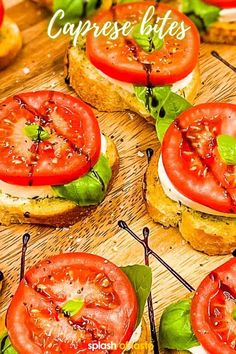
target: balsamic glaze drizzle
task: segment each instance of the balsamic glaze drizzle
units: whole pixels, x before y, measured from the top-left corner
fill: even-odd
[[[147,248],[148,254],[148,255],[152,255],[155,258],[181,283],[187,290],[191,292],[195,291],[195,289],[183,278],[171,267],[155,252],[148,246],[146,245],[144,241],[139,238],[128,226],[124,221],[120,220],[118,223],[119,227],[120,227],[126,231],[136,240],[146,248]]]
[[[0,271],[0,281],[1,283],[4,279],[4,276],[2,271]]]
[[[106,187],[104,182],[102,178],[100,176],[97,171],[95,171],[92,167],[91,171],[97,180],[101,183],[102,187],[102,191],[104,192]]]
[[[158,344],[157,334],[155,324],[155,318],[153,304],[152,293],[150,293],[150,294],[147,301],[148,303],[148,307],[149,317],[151,332],[152,341],[154,352],[155,353],[159,353]],[[149,254],[148,250],[149,246],[148,242],[149,236],[149,230],[146,226],[143,230],[144,242],[146,246],[145,248],[144,246],[145,261],[145,265],[148,266],[149,266]]]
[[[236,248],[232,253],[233,257],[236,257]]]
[[[30,239],[30,235],[29,233],[25,233],[23,236],[23,240],[21,256],[21,264],[20,277],[20,281],[24,278],[25,268],[25,260],[27,248],[28,243]]]
[[[41,134],[43,130],[42,127],[43,127],[48,123],[50,118],[49,113],[50,115],[50,111],[49,109],[45,116],[38,110],[26,103],[20,96],[16,95],[12,98],[18,103],[20,107],[26,110],[34,116],[39,118],[39,123],[38,136],[36,140],[33,142],[32,148],[31,146],[32,157],[29,174],[30,179],[29,182],[29,186],[33,186],[33,181],[32,179],[34,172],[35,167],[34,162],[38,161],[37,160],[37,156],[39,151],[39,147],[41,142]],[[80,148],[73,143],[68,139],[64,137],[63,137],[70,147],[75,153],[81,154],[85,156],[86,160],[90,165],[90,170],[92,167],[92,163],[91,158],[89,154],[83,151],[83,148]],[[49,97],[47,101],[49,103],[54,105],[56,104],[53,98],[54,94],[54,90],[49,92]],[[36,160],[33,160],[35,156]],[[100,180],[100,175],[99,178]]]
[[[228,62],[221,56],[220,55],[218,52],[214,51],[213,52],[212,50],[211,55],[220,61],[224,64],[229,68],[235,72],[236,74],[236,67],[231,64]]]
[[[146,150],[147,160],[148,158],[148,163],[150,163],[152,157],[154,152],[153,149],[149,148]]]

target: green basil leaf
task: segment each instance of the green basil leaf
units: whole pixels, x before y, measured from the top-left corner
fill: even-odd
[[[65,16],[64,17],[61,21],[57,21],[61,24],[63,24],[67,22],[75,23],[79,23],[80,18],[90,16],[92,15],[99,5],[99,0],[86,0],[88,1],[80,0],[54,0],[54,12],[55,12],[60,9],[61,9],[65,12]]]
[[[169,126],[176,117],[181,113],[192,106],[192,105],[181,96],[171,91],[171,86],[157,86],[152,89],[152,95],[147,95],[148,89],[147,87],[138,86],[134,86],[134,91],[137,97],[145,106],[147,110],[149,110],[150,114],[156,121],[156,129],[159,141],[162,141],[164,135]]]
[[[7,332],[6,330],[0,337],[0,354],[18,354],[13,347]]]
[[[191,327],[190,316],[191,300],[183,300],[173,304],[172,304],[165,309],[162,315],[160,323],[159,336],[160,344],[161,348],[180,350],[186,350],[196,346],[200,345],[195,336]]]
[[[153,31],[148,35],[146,34],[141,34],[141,23],[135,26],[133,31],[132,34],[133,37],[137,44],[146,52],[152,52],[158,50],[159,50],[163,47],[164,41],[164,40],[159,38],[158,34]]]
[[[70,300],[63,305],[62,309],[64,313],[70,315],[68,316],[73,316],[77,314],[82,308],[84,304],[84,303],[83,299],[79,298],[77,299]]]
[[[58,196],[75,202],[81,206],[87,206],[96,205],[102,202],[106,194],[108,185],[111,179],[112,175],[112,171],[108,161],[106,157],[102,154],[96,164],[90,172],[76,180],[64,185],[52,186],[53,190],[55,191]]]
[[[50,138],[50,134],[47,130],[36,124],[31,124],[29,125],[25,125],[24,130],[25,135],[31,139],[33,141],[39,140],[42,141],[47,140]]]
[[[235,138],[231,136],[222,134],[217,137],[217,142],[218,150],[222,159],[226,164],[231,165],[235,165],[236,163],[236,138]]]
[[[220,11],[220,8],[217,7],[206,3],[202,0],[182,0],[182,10],[185,14],[189,16],[196,25],[200,31],[202,31],[218,20]]]
[[[135,265],[131,266],[121,267],[121,270],[126,274],[130,281],[136,293],[138,301],[139,307],[138,317],[137,320],[136,327],[139,325],[143,316],[145,305],[151,291],[152,281],[152,271],[150,267],[143,265]]]

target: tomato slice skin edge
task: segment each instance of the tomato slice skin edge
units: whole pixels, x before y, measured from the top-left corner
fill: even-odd
[[[135,327],[138,311],[138,306],[135,292],[128,278],[117,266],[101,257],[92,254],[78,253],[68,253],[50,257],[34,266],[27,271],[24,278],[21,282],[13,298],[7,313],[6,324],[13,346],[21,354],[42,354],[43,352],[39,346],[35,344],[29,326],[30,318],[25,306],[28,302],[28,309],[31,305],[40,309],[46,307],[46,304],[53,309],[55,305],[50,301],[37,292],[34,287],[40,281],[59,269],[63,269],[69,267],[74,270],[79,269],[91,269],[96,270],[98,274],[102,273],[106,274],[112,282],[113,289],[119,297],[119,305],[120,316],[123,316],[123,322],[125,319],[125,327],[123,327],[124,323],[116,324],[116,329],[121,342],[126,343],[131,337]],[[122,350],[118,349],[111,352],[113,354],[120,354]],[[112,311],[118,311],[110,309],[107,314]],[[103,312],[100,312],[99,319]],[[106,317],[104,312],[104,322]],[[72,350],[71,353],[77,353]]]
[[[0,163],[0,179],[8,183],[26,186],[59,185],[68,183],[80,177],[88,172],[95,164],[100,156],[101,146],[101,134],[99,124],[91,108],[79,99],[66,94],[54,91],[39,91],[19,94],[7,99],[0,104],[0,123],[1,129],[0,133],[1,139],[5,142],[0,148],[0,156],[4,156]],[[23,128],[25,124],[36,124],[41,125],[51,133],[49,139],[38,143],[30,140],[23,132]]]
[[[223,9],[226,8],[235,8],[236,6],[236,1],[234,0],[205,0],[203,1],[211,5],[217,6]]]
[[[191,308],[191,324],[195,335],[200,343],[207,352],[209,354],[235,354],[235,350],[230,347],[227,343],[222,342],[215,332],[212,329],[210,324],[209,313],[209,304],[212,299],[217,293],[219,289],[221,282],[228,283],[227,286],[233,285],[234,290],[236,290],[236,285],[235,281],[236,277],[236,259],[233,258],[219,267],[205,278],[201,283],[196,291],[192,301]],[[233,278],[234,279],[233,284],[231,284]]]
[[[223,213],[236,213],[233,200],[235,188],[231,187],[227,184],[223,184],[225,176],[223,172],[228,172],[231,167],[223,163],[219,158],[216,143],[216,136],[220,134],[232,135],[236,138],[236,125],[233,123],[236,122],[236,105],[223,103],[208,103],[195,106],[184,112],[171,124],[166,133],[162,145],[162,157],[165,170],[171,182],[179,192],[188,198],[202,205]],[[203,173],[206,167],[208,173]],[[227,195],[225,189],[230,192]]]
[[[168,35],[168,42],[173,41],[169,49],[162,49],[151,54],[145,54],[145,59],[141,60],[145,63],[149,61],[154,62],[152,70],[150,74],[150,80],[153,86],[158,85],[165,85],[173,83],[184,78],[193,71],[197,64],[200,45],[200,39],[198,31],[193,23],[183,14],[164,4],[160,4],[159,8],[161,12],[172,10],[174,15],[179,21],[182,20],[190,29],[187,34],[185,39],[179,40],[178,45],[184,48],[181,52],[169,55],[170,48],[177,42],[172,37]],[[126,39],[120,36],[117,43],[120,49],[114,51],[113,46],[108,47],[106,43],[107,39],[101,37],[95,38],[92,33],[88,33],[87,40],[87,55],[94,66],[112,78],[122,81],[145,86],[148,84],[147,79],[147,74],[143,66],[138,60],[127,60],[129,52],[122,53]],[[125,4],[118,5],[117,9],[118,17],[127,16],[131,13],[137,12],[141,9],[145,9],[156,3],[150,1]],[[113,9],[97,15],[94,19],[97,24],[106,20],[111,21],[111,16]],[[171,60],[167,63],[162,63],[163,57],[170,56]],[[139,53],[141,48],[136,47]],[[183,64],[183,57],[185,61]],[[121,43],[123,43],[121,48]]]

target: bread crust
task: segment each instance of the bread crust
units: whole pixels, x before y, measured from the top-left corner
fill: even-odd
[[[3,69],[9,65],[17,55],[21,49],[22,47],[22,37],[19,29],[16,23],[13,21],[7,16],[5,16],[4,19],[2,26],[0,29],[0,70]]]
[[[219,255],[230,254],[236,247],[236,219],[227,217],[213,216],[190,209],[168,198],[165,194],[159,180],[157,165],[160,153],[160,150],[156,150],[153,155],[147,169],[144,179],[144,197],[148,213],[154,221],[159,223],[167,227],[171,226],[178,227],[183,238],[195,249],[209,255]]]
[[[67,52],[65,58],[65,76],[67,81],[81,99],[101,111],[113,112],[130,110],[142,116],[150,123],[155,124],[155,119],[151,117],[149,112],[145,108],[142,102],[138,100],[134,92],[124,89],[124,87],[119,85],[117,80],[108,81],[106,76],[91,64],[86,55],[84,40],[80,38],[78,47],[70,47]],[[192,104],[200,87],[200,72],[198,64],[193,72],[193,78],[190,84],[184,89],[177,92]]]
[[[229,23],[217,22],[209,26],[207,30],[201,34],[201,36],[204,42],[213,43],[236,45],[236,22]]]
[[[98,207],[96,206],[92,206],[86,207],[78,206],[75,202],[59,198],[32,199],[22,198],[15,198],[5,195],[0,195],[0,222],[2,225],[6,225],[22,223],[39,224],[57,227],[66,227],[74,224],[88,215]],[[119,168],[119,156],[115,145],[110,138],[106,137],[107,143],[107,157],[112,170],[112,178],[108,187],[108,191],[110,190],[114,179],[118,172]]]

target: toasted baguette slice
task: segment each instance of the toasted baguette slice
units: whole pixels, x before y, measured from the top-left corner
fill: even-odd
[[[96,206],[86,207],[78,206],[75,202],[61,198],[28,199],[26,198],[15,198],[5,194],[0,194],[0,222],[2,225],[6,225],[18,223],[43,224],[56,227],[65,227],[74,224],[87,215],[92,211],[96,209]],[[112,180],[110,181],[109,188],[110,189],[114,178],[118,172],[119,166],[119,156],[115,145],[112,140],[106,137],[107,143],[107,150],[106,155],[109,161],[113,174]]]
[[[9,65],[13,60],[16,56],[22,47],[22,38],[18,27],[16,23],[9,18],[10,17],[5,16],[4,19],[3,23],[0,29],[0,69],[2,69]]]
[[[211,25],[207,30],[207,31],[202,33],[201,36],[204,42],[213,43],[225,44],[236,45],[236,22],[226,23],[220,22],[216,22]]]
[[[236,247],[236,219],[228,217],[214,216],[196,211],[186,207],[168,198],[165,194],[159,180],[158,173],[158,167],[159,151],[156,151],[153,156],[148,166],[144,181],[144,196],[148,212],[155,222],[157,222],[167,227],[179,227],[179,230],[185,240],[195,249],[210,255],[219,255],[230,254]]]
[[[149,113],[144,106],[143,103],[138,100],[134,93],[127,88],[127,84],[122,84],[118,81],[109,79],[106,75],[102,74],[89,60],[86,55],[85,46],[81,39],[79,46],[69,48],[66,56],[65,75],[70,84],[81,99],[101,111],[105,111],[110,112],[130,110],[144,117],[148,121],[153,124],[155,124],[155,119],[151,117]],[[178,93],[184,97],[191,103],[194,101],[200,85],[200,76],[199,67],[197,66],[194,71],[193,79],[189,85]]]

